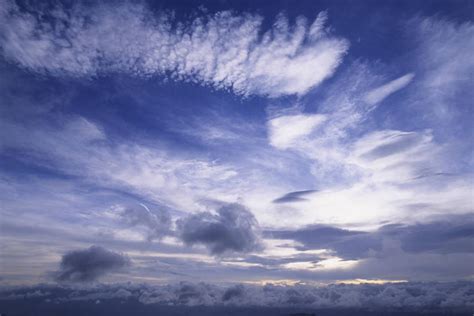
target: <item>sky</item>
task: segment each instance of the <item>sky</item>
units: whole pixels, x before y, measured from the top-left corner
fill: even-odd
[[[222,292],[219,285],[241,283],[224,298],[244,292],[238,286],[260,286],[268,282],[282,286],[406,282],[460,282],[464,287],[474,278],[474,146],[473,142],[474,6],[472,1],[138,1],[74,1],[0,1],[0,285],[124,283],[157,285],[166,288],[166,284],[210,284],[196,292]],[[338,295],[349,302],[353,294],[344,287]],[[263,299],[274,303],[275,296]]]

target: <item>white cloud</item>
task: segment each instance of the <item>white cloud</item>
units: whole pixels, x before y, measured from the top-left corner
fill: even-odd
[[[474,25],[473,21],[461,23],[441,18],[429,17],[431,18],[414,18],[407,25],[407,33],[411,34],[417,47],[410,56],[417,65],[417,81],[413,83],[415,87],[409,101],[418,115],[422,116],[424,121],[428,121],[432,124],[444,129],[445,137],[450,137],[449,132],[457,129],[461,131],[472,127],[469,111],[474,97],[474,91],[472,87],[474,68],[474,60],[471,55],[474,48]],[[451,141],[455,141],[454,137]]]
[[[292,145],[301,138],[309,134],[322,123],[325,121],[326,117],[322,115],[315,114],[311,115],[300,114],[296,115],[282,116],[271,119],[268,121],[269,137],[270,144],[275,147],[281,149],[286,149]]]
[[[210,196],[214,198],[231,194],[233,187],[238,188],[240,181],[237,176],[237,171],[231,166],[204,158],[187,158],[179,157],[162,148],[158,145],[151,147],[130,143],[120,143],[115,146],[99,141],[106,140],[106,136],[98,125],[79,116],[66,118],[61,126],[52,126],[48,124],[38,122],[34,127],[2,121],[4,136],[1,144],[3,148],[12,148],[29,151],[24,159],[69,175],[74,175],[95,185],[100,185],[105,187],[128,191],[180,210],[189,212],[196,211],[196,200]]]
[[[275,223],[275,225],[297,227],[306,223],[321,223],[345,225],[358,225],[365,228],[375,228],[384,220],[404,222],[421,221],[437,214],[456,214],[472,212],[472,199],[469,190],[469,175],[452,175],[452,165],[447,158],[451,155],[451,148],[437,141],[434,136],[434,131],[429,129],[412,131],[382,129],[374,130],[370,120],[373,112],[380,104],[381,98],[412,81],[412,74],[408,74],[386,85],[380,86],[380,78],[373,68],[365,64],[355,63],[328,88],[328,98],[321,101],[318,107],[320,114],[326,118],[314,131],[310,127],[304,132],[304,136],[292,141],[292,134],[284,130],[285,125],[277,131],[271,120],[267,123],[269,135],[281,135],[281,147],[286,148],[291,146],[292,151],[300,155],[305,163],[311,166],[313,182],[308,188],[319,189],[304,201],[300,201],[297,208],[290,204],[273,206],[273,212],[269,212],[269,216],[274,216],[275,212],[287,215],[292,214],[291,223],[285,222]],[[290,142],[285,143],[284,135],[289,135]],[[269,143],[274,145],[275,138],[270,137]],[[367,99],[367,94],[372,96],[371,103]]]
[[[425,88],[439,89],[444,90],[449,87],[469,84],[472,79],[472,71],[474,67],[474,60],[472,59],[471,52],[474,46],[474,24],[469,22],[463,23],[458,23],[447,20],[433,18],[413,19],[409,26],[415,28],[416,41],[420,41],[420,46],[416,53],[420,65],[427,74],[425,78]],[[434,97],[439,97],[446,93],[449,95],[448,91],[441,91]]]
[[[385,98],[408,85],[414,78],[414,74],[409,73],[392,81],[372,90],[368,92],[364,100],[369,104],[373,105],[378,103],[384,100]]]
[[[175,24],[171,14],[163,13],[155,15],[146,6],[135,4],[84,6],[77,5],[70,9],[57,7],[54,11],[27,13],[20,10],[10,3],[2,13],[2,34],[1,39],[2,53],[7,59],[33,71],[57,75],[90,76],[110,72],[122,72],[139,76],[168,75],[171,79],[194,82],[220,89],[229,89],[240,95],[258,94],[273,97],[295,94],[303,94],[333,74],[348,48],[348,41],[331,36],[325,28],[326,14],[322,13],[309,27],[307,18],[299,17],[294,25],[290,25],[287,18],[282,15],[277,17],[272,28],[262,35],[262,16],[247,14],[239,15],[226,11],[211,15],[198,17],[191,21]],[[49,19],[40,19],[38,15],[47,15]]]
[[[440,166],[437,164],[440,147],[434,143],[431,131],[417,132],[406,132],[394,130],[382,130],[370,133],[364,136],[355,143],[352,152],[352,157],[348,159],[351,163],[371,172],[373,181],[381,182],[386,181],[399,183],[405,181],[409,181],[423,174],[424,169],[431,172]]]

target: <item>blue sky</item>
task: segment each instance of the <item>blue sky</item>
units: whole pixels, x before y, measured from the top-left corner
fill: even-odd
[[[165,283],[177,281],[315,283],[356,282],[472,280],[474,263],[472,82],[474,59],[470,56],[474,46],[473,4],[468,1],[328,1],[94,2],[56,2],[2,1],[0,8],[0,110],[1,284],[96,281]],[[98,266],[83,266],[81,262],[97,258]]]

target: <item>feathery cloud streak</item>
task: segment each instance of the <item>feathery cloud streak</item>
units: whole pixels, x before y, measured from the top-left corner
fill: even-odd
[[[242,96],[255,94],[273,97],[295,94],[303,94],[320,83],[334,72],[349,47],[346,40],[332,36],[325,27],[326,13],[320,13],[312,24],[304,17],[298,17],[294,25],[290,25],[288,19],[280,14],[270,30],[263,30],[261,16],[249,14],[236,14],[229,11],[200,16],[189,22],[175,21],[170,13],[153,14],[145,5],[133,4],[110,5],[106,4],[87,7],[76,5],[71,8],[59,7],[46,13],[36,9],[30,13],[20,10],[14,3],[6,2],[0,13],[3,21],[1,26],[0,43],[3,55],[9,60],[29,70],[56,75],[81,76],[94,76],[106,73],[117,72],[147,77],[152,76],[165,76],[174,80],[193,82],[219,89],[229,89]]]

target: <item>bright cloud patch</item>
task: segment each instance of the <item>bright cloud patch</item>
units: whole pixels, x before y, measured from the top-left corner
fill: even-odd
[[[369,92],[366,96],[365,100],[367,103],[372,105],[380,102],[393,93],[401,89],[406,86],[411,82],[415,75],[410,73],[403,76],[394,80],[375,89]]]
[[[281,116],[273,119],[268,122],[269,128],[269,136],[271,145],[280,149],[286,149],[299,139],[309,134],[320,124],[325,121],[325,115],[308,115],[298,114],[300,115]]]
[[[331,75],[339,64],[348,47],[348,41],[331,36],[325,28],[326,15],[322,14],[310,25],[305,17],[299,17],[294,25],[290,25],[287,18],[279,15],[270,30],[264,32],[261,16],[247,14],[239,15],[226,11],[212,15],[197,17],[192,21],[177,23],[170,14],[163,13],[156,16],[145,6],[128,4],[115,6],[109,5],[99,5],[92,8],[75,6],[69,10],[59,6],[55,11],[44,12],[36,10],[28,14],[8,2],[7,9],[1,12],[2,16],[0,43],[3,55],[8,59],[30,70],[57,75],[82,76],[92,76],[103,73],[120,72],[141,76],[167,75],[174,80],[194,82],[220,89],[229,89],[240,95],[258,94],[272,97],[304,93]]]

